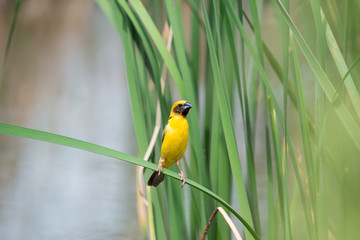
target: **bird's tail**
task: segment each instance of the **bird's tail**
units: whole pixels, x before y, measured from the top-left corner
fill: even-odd
[[[157,187],[164,179],[165,175],[161,172],[160,173],[157,169],[157,171],[154,171],[152,175],[150,177],[147,184],[148,186],[152,186]]]

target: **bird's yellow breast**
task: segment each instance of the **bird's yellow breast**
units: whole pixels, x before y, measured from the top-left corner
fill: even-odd
[[[186,150],[188,141],[189,132],[189,128],[188,123],[186,118],[180,115],[174,115],[176,116],[171,116],[164,130],[164,136],[161,149],[161,157],[160,161],[163,161],[163,167],[168,168],[177,161],[182,158]]]

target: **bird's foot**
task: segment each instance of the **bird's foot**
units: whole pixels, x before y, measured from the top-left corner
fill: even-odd
[[[185,185],[186,181],[185,178],[185,174],[181,171],[182,172],[178,173],[180,176],[181,177],[180,180],[181,181],[183,182],[181,188]]]
[[[158,171],[158,175],[160,175],[163,171],[163,169],[162,164],[159,164],[157,171]]]

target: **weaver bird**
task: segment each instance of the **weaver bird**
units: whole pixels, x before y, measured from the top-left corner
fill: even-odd
[[[178,169],[179,167],[180,172],[179,174],[183,183],[181,187],[183,187],[186,181],[185,176],[181,169],[179,165],[179,161],[183,156],[186,150],[188,141],[189,132],[189,128],[186,116],[192,107],[192,105],[188,102],[183,100],[177,102],[173,104],[168,121],[164,129],[162,136],[161,156],[157,170],[153,172],[148,181],[148,186],[152,186],[157,187],[164,179],[163,168],[168,168],[176,162]]]

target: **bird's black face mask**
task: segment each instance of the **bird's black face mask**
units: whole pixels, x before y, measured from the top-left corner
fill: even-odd
[[[178,104],[173,110],[174,113],[177,113],[183,115],[185,117],[186,117],[189,111],[192,107],[192,105],[188,102],[183,103],[185,104]]]
[[[186,116],[191,108],[192,108],[192,105],[188,102],[187,102],[182,106],[182,110],[181,114],[184,116]]]

